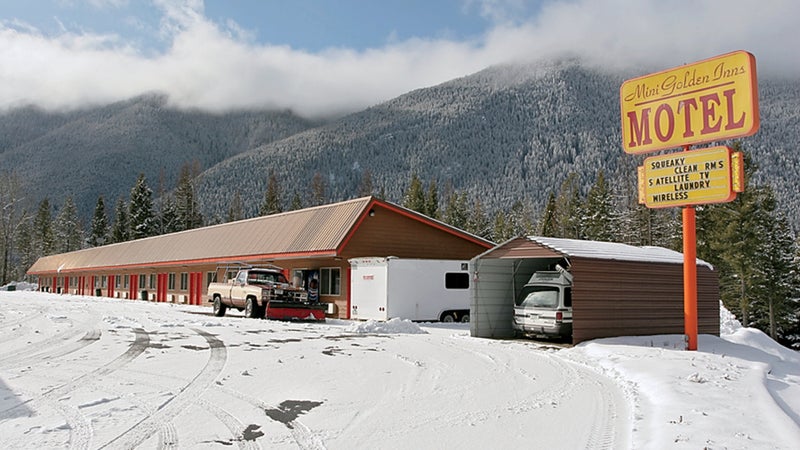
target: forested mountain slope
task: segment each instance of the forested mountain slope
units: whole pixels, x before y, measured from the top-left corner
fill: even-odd
[[[90,216],[99,195],[103,195],[111,205],[120,196],[127,197],[139,173],[145,174],[152,189],[157,191],[160,177],[165,177],[165,190],[174,187],[181,164],[196,160],[205,168],[259,145],[289,136],[314,125],[288,112],[242,112],[222,114],[178,110],[168,107],[163,96],[148,95],[106,106],[67,112],[47,112],[34,108],[24,108],[0,114],[0,168],[15,171],[23,184],[22,190],[30,201],[25,204],[31,210],[40,199],[49,197],[51,205],[60,206],[67,195],[72,195],[83,217]]]
[[[246,212],[252,216],[263,198],[269,171],[273,169],[282,185],[286,206],[295,193],[306,199],[311,193],[311,179],[318,171],[327,183],[327,201],[355,197],[364,172],[369,171],[377,192],[384,191],[388,200],[400,201],[413,171],[425,182],[435,181],[440,190],[449,185],[481,200],[488,211],[508,207],[520,200],[539,211],[551,190],[557,190],[570,172],[575,172],[586,190],[602,168],[622,202],[634,200],[636,168],[645,157],[626,155],[621,148],[618,87],[627,76],[584,67],[575,60],[544,64],[494,67],[466,77],[410,93],[331,123],[235,156],[206,171],[199,191],[206,212],[223,216],[227,204],[237,189],[250,207]],[[761,129],[755,136],[741,140],[745,151],[751,152],[760,168],[754,179],[772,183],[782,204],[797,225],[799,201],[795,180],[800,159],[794,147],[800,133],[800,82],[760,79]]]

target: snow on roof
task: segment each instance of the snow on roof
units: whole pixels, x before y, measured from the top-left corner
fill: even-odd
[[[663,247],[647,246],[639,247],[621,243],[533,236],[528,236],[527,239],[570,257],[575,257],[640,262],[653,262],[683,264],[683,254]],[[697,263],[713,269],[712,265],[698,258]]]

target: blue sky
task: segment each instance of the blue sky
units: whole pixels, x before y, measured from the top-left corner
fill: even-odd
[[[740,49],[755,53],[761,72],[800,73],[800,53],[795,48],[800,27],[800,2],[793,0],[672,0],[336,0],[23,0],[3,2],[0,12],[0,110],[31,103],[48,108],[68,108],[120,100],[147,92],[165,92],[176,106],[221,110],[270,107],[290,108],[308,117],[355,111],[420,87],[430,86],[498,64],[535,61],[567,55],[578,56],[595,65],[632,70],[642,67],[662,69]]]

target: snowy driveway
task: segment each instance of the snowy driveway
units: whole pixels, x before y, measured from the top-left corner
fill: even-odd
[[[628,402],[613,381],[583,367],[563,360],[553,349],[525,341],[495,341],[471,338],[464,326],[423,325],[424,334],[408,334],[421,329],[412,324],[379,334],[362,325],[337,320],[322,324],[295,324],[245,319],[231,314],[223,318],[210,317],[206,308],[117,300],[17,292],[3,294],[0,304],[0,434],[6,448],[243,448],[351,449],[356,448],[629,448],[632,418]]]

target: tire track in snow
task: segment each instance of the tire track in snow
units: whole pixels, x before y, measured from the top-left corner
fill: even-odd
[[[0,367],[4,369],[9,369],[27,365],[39,364],[47,361],[51,359],[59,358],[75,352],[99,340],[102,333],[99,329],[93,327],[91,328],[79,328],[75,329],[71,328],[65,331],[54,334],[43,340],[30,345],[44,350],[31,352],[29,347],[25,347],[0,357]],[[84,335],[77,340],[73,340],[82,334]]]
[[[538,392],[533,396],[529,396],[507,406],[509,411],[517,414],[547,406],[557,407],[560,403],[574,397],[578,391],[589,391],[596,395],[592,404],[592,425],[586,436],[586,449],[614,449],[627,442],[619,433],[618,427],[619,411],[625,408],[614,394],[618,387],[610,379],[590,368],[568,361],[557,355],[536,350],[541,353],[539,356],[557,373],[561,375],[561,379]],[[514,357],[504,361],[499,358],[500,353],[486,351],[474,345],[469,348],[457,345],[449,339],[441,342],[451,348],[478,355],[497,365],[504,372],[516,371],[533,382],[537,382],[537,378],[522,367],[513,366]],[[446,422],[454,427],[463,420],[471,420],[481,422],[488,419],[486,414],[467,414],[467,417],[457,415]],[[502,412],[493,411],[494,415]]]
[[[135,335],[134,341],[124,353],[108,363],[92,371],[53,388],[28,401],[20,403],[11,408],[0,413],[1,420],[17,408],[27,404],[32,404],[38,409],[49,407],[57,411],[65,420],[70,429],[69,448],[74,449],[88,449],[91,444],[93,433],[91,422],[75,407],[67,404],[62,400],[71,392],[88,384],[93,384],[97,378],[108,375],[124,366],[143,353],[150,341],[148,333],[141,329],[134,329]],[[90,340],[99,340],[100,333],[98,329],[96,333],[91,333]]]
[[[199,399],[197,403],[205,409],[210,412],[228,428],[232,435],[233,441],[237,442],[238,447],[243,450],[257,450],[261,449],[260,444],[253,440],[245,440],[244,435],[246,427],[240,420],[222,408],[213,403],[203,399]]]
[[[141,444],[159,431],[162,425],[170,422],[176,417],[188,406],[195,402],[213,382],[223,369],[227,361],[227,349],[224,343],[208,332],[197,329],[191,330],[203,337],[209,346],[210,353],[208,361],[202,370],[178,393],[159,406],[155,412],[142,419],[124,432],[98,448],[134,448]],[[165,433],[159,433],[161,443],[159,447],[167,448],[164,442]]]
[[[317,436],[307,426],[297,419],[293,419],[286,424],[290,431],[293,439],[299,448],[303,450],[325,450],[326,447],[323,441]],[[216,388],[220,391],[226,394],[242,400],[250,404],[260,410],[265,412],[268,410],[279,410],[278,406],[272,405],[261,400],[227,387],[218,384]]]

